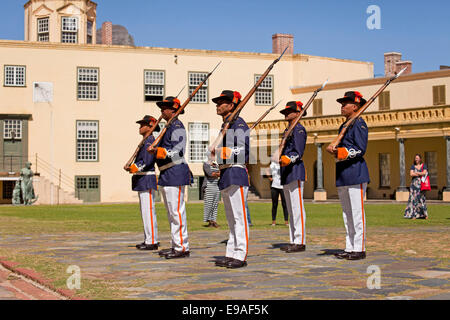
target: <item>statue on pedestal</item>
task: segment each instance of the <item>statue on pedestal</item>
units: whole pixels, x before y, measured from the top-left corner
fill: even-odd
[[[20,173],[21,179],[21,188],[23,201],[24,205],[31,205],[35,202],[37,201],[37,197],[35,195],[33,185],[33,177],[34,173],[31,169],[31,162],[27,162],[25,168],[21,169]]]

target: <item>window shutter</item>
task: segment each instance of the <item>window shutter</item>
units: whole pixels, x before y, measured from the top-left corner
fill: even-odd
[[[439,103],[439,91],[438,86],[433,86],[433,105],[438,105]]]
[[[445,91],[446,88],[445,85],[441,85],[443,86],[439,86],[439,98],[440,104],[446,104],[446,100]]]
[[[313,116],[319,116],[323,114],[323,107],[322,109],[323,104],[323,100],[321,99],[315,99],[313,103]]]

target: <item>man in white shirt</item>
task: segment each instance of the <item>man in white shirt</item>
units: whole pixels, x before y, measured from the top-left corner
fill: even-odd
[[[268,175],[271,182],[271,187],[272,209],[272,226],[276,226],[276,218],[279,198],[281,194],[281,196],[285,225],[289,225],[288,218],[288,210],[287,210],[285,198],[282,185],[281,186],[281,181],[280,166],[277,162],[271,161],[270,167],[266,169],[266,174]]]

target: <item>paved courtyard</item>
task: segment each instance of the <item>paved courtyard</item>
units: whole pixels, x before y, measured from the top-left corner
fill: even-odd
[[[249,265],[244,268],[232,270],[213,266],[215,259],[224,255],[227,230],[190,232],[191,254],[190,258],[166,260],[153,251],[138,251],[133,246],[142,240],[142,234],[128,232],[108,234],[90,233],[73,233],[57,235],[44,234],[25,237],[14,235],[1,236],[0,247],[27,248],[21,253],[44,256],[64,265],[75,265],[81,268],[82,285],[84,279],[99,279],[108,280],[113,290],[120,290],[122,298],[129,299],[446,299],[450,299],[450,266],[443,265],[440,259],[406,256],[394,256],[386,252],[368,252],[366,260],[354,261],[338,260],[332,255],[340,249],[309,244],[305,252],[287,254],[278,249],[288,238],[287,229],[278,227],[272,230],[251,230],[250,250],[248,258]],[[3,269],[0,273],[0,299],[32,299],[26,295],[15,295],[10,284],[14,276]],[[381,273],[381,289],[369,289],[366,282],[373,273],[368,273],[369,266],[378,266]],[[160,239],[164,249],[170,244],[168,234],[164,233]],[[42,299],[59,298],[46,292],[35,298]],[[307,235],[313,237],[314,233]]]

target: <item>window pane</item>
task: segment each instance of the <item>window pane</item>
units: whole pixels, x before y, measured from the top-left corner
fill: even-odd
[[[38,33],[49,32],[49,19],[47,18],[40,18],[42,19],[38,19]]]
[[[94,121],[77,121],[77,161],[97,161],[98,157],[98,122]]]
[[[430,178],[430,182],[431,186],[437,186],[437,152],[425,152],[425,162],[428,168],[428,174]]]
[[[208,73],[192,72],[188,73],[189,79],[189,94],[192,94],[199,84],[204,80]],[[207,103],[208,101],[208,91],[207,89],[208,85],[208,81],[206,81],[204,85],[200,88],[196,94],[192,99],[192,102],[201,103]]]
[[[4,127],[3,138],[6,139],[12,139],[13,131],[14,133],[14,138],[17,139],[22,139],[22,121],[20,120],[12,120],[6,119],[8,120],[4,120]]]
[[[21,66],[5,66],[5,86],[25,86],[25,67]]]
[[[255,93],[255,104],[258,105],[272,105],[273,103],[273,76],[268,75],[262,82],[258,88]],[[261,77],[262,76],[259,75],[255,76],[255,84],[258,82]]]
[[[189,141],[190,139],[189,146],[189,160],[192,162],[201,162],[205,160],[207,155],[207,152],[209,144],[209,123],[189,123]]]
[[[76,17],[63,17],[62,20],[62,31],[75,32],[78,30],[78,18]]]
[[[99,70],[95,68],[78,68],[78,93],[77,95],[79,100],[98,100],[98,80]]]
[[[164,71],[158,71],[146,70],[145,73],[144,78],[145,76],[145,84],[148,85],[164,85]]]

